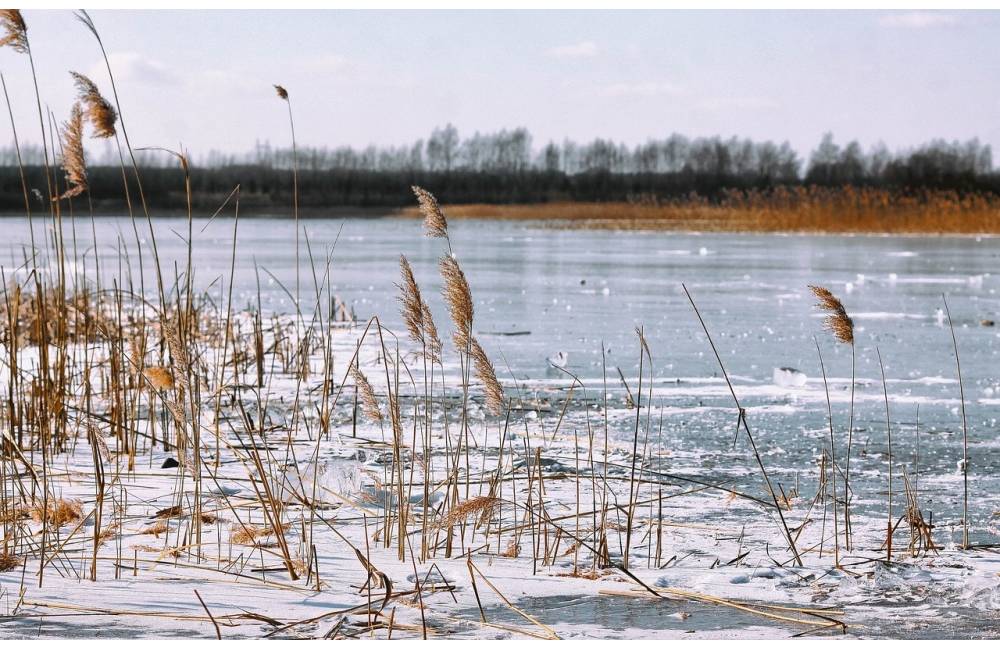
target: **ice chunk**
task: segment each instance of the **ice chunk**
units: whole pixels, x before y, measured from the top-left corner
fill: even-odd
[[[547,361],[553,366],[557,368],[565,368],[568,363],[568,354],[563,351],[559,351],[547,358]]]
[[[773,382],[776,386],[785,387],[801,387],[805,385],[807,380],[807,376],[799,370],[788,367],[783,367],[779,368],[774,368],[772,377]]]

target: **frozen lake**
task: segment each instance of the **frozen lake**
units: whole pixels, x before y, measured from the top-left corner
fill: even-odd
[[[1000,312],[997,239],[965,237],[863,237],[558,230],[536,223],[454,220],[450,226],[453,248],[469,280],[476,305],[475,329],[508,392],[537,406],[543,426],[557,417],[573,380],[546,361],[561,351],[586,390],[576,389],[562,429],[586,435],[606,381],[609,396],[606,413],[612,437],[630,442],[636,417],[625,396],[638,390],[639,343],[634,329],[643,327],[654,365],[643,364],[643,404],[651,394],[653,424],[644,424],[654,471],[685,473],[762,496],[763,487],[743,435],[734,443],[736,416],[731,396],[681,284],[689,288],[716,342],[775,486],[806,504],[818,489],[819,457],[829,445],[826,398],[814,338],[822,349],[829,380],[839,463],[846,451],[852,352],[825,331],[808,284],[825,285],[841,298],[856,324],[857,374],[851,472],[852,511],[870,532],[885,522],[887,461],[885,404],[876,347],[884,359],[893,439],[895,517],[904,511],[902,474],[915,486],[924,516],[936,525],[935,539],[942,547],[960,542],[962,507],[962,420],[955,361],[941,294],[947,294],[962,360],[970,443],[970,542],[995,545],[1000,504],[1000,446],[996,420],[1000,396],[997,358]],[[402,333],[397,297],[398,255],[407,255],[448,346],[450,329],[436,266],[445,242],[424,237],[418,219],[303,220],[300,280],[304,306],[313,303],[314,271],[322,279],[328,255],[333,289],[363,321],[378,314],[389,328]],[[995,621],[997,596],[958,587],[964,578],[956,574],[942,591],[909,591],[910,578],[885,571],[871,579],[878,588],[845,591],[837,597],[853,608],[865,635],[935,635],[918,626],[906,632],[885,628],[885,612],[919,613],[961,635],[979,635],[982,615]],[[294,225],[287,219],[248,218],[240,221],[234,287],[238,309],[261,300],[265,310],[289,314],[295,285]],[[139,256],[143,261],[147,294],[155,287],[145,225],[138,223],[143,249],[138,255],[130,221],[104,218],[95,223],[102,284],[139,287]],[[223,303],[231,260],[233,220],[195,221],[194,260],[196,284]],[[155,222],[161,267],[171,279],[186,267],[186,220],[161,218]],[[6,277],[24,277],[23,261],[29,234],[25,220],[4,221],[6,247],[0,254]],[[75,251],[88,276],[95,277],[90,221],[77,220]],[[702,521],[738,531],[748,512],[722,507],[703,512]],[[774,374],[787,366],[803,373],[791,385]],[[67,249],[74,250],[71,223],[64,223]],[[36,242],[52,232],[35,221]],[[968,605],[967,598],[985,598],[986,606]],[[129,263],[119,260],[118,249],[128,250]],[[642,613],[630,624],[642,627]]]

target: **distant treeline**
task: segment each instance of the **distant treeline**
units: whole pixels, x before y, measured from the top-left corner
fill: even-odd
[[[215,209],[238,183],[241,187],[241,206],[256,211],[286,211],[291,202],[293,160],[299,163],[299,205],[310,213],[337,207],[398,207],[412,204],[411,184],[426,186],[449,203],[534,203],[560,201],[624,201],[674,198],[694,193],[711,201],[731,189],[764,189],[800,185],[874,187],[908,190],[934,189],[1000,193],[1000,175],[993,168],[991,148],[975,140],[959,142],[934,141],[907,151],[891,152],[882,144],[864,150],[856,141],[840,147],[830,134],[825,135],[805,165],[789,144],[736,138],[688,138],[678,134],[632,147],[600,138],[585,144],[566,141],[533,148],[531,135],[523,128],[461,138],[452,125],[434,130],[428,139],[401,147],[333,148],[276,148],[262,142],[249,153],[234,155],[214,152],[202,157],[193,156],[192,187],[199,210]],[[174,158],[148,151],[136,152],[142,172],[143,191],[148,202],[159,211],[183,208],[183,179]],[[101,155],[92,155],[88,170],[91,200],[99,211],[123,209],[122,175],[116,152],[106,148]],[[15,151],[10,148],[0,150],[0,209],[8,213],[23,210],[23,196]],[[29,148],[21,152],[36,206],[44,201],[45,186],[40,152]],[[86,207],[87,197],[77,197],[76,205]]]

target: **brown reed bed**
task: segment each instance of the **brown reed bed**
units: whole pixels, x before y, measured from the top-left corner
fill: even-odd
[[[618,230],[657,230],[739,232],[782,232],[858,234],[869,233],[914,234],[1000,234],[1000,197],[993,194],[927,190],[915,191],[857,188],[783,187],[765,191],[730,191],[717,201],[696,195],[678,199],[649,199],[630,202],[557,202],[537,204],[465,204],[448,206],[449,217],[544,221],[553,227]],[[411,207],[402,213],[417,217],[418,211]]]

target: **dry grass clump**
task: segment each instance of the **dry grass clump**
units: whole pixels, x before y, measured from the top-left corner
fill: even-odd
[[[103,528],[98,535],[98,545],[102,545],[107,542],[112,541],[117,535],[118,531],[118,527],[115,523],[111,523]]]
[[[169,525],[164,521],[159,521],[139,531],[139,535],[152,535],[158,538],[160,535],[169,531]]]
[[[0,513],[0,524],[10,524],[22,520],[27,519],[31,517],[31,508],[23,504],[8,507],[6,513]]]
[[[237,545],[255,545],[259,544],[259,540],[276,534],[280,531],[283,533],[288,529],[288,525],[282,524],[278,527],[260,527],[247,524],[242,524],[233,527],[231,531],[230,542]]]
[[[442,523],[444,527],[455,525],[474,517],[481,522],[490,518],[501,503],[500,499],[490,496],[479,496],[460,503],[456,506],[443,518]]]
[[[160,510],[155,513],[154,517],[158,519],[166,519],[176,517],[183,515],[183,508],[177,504]]]
[[[152,366],[145,369],[144,373],[151,386],[156,390],[161,391],[171,389],[175,386],[173,376],[168,368],[161,366]]]
[[[13,570],[21,566],[22,560],[20,557],[8,552],[0,552],[0,573],[1,573]]]
[[[731,190],[715,201],[696,194],[670,199],[648,198],[617,202],[560,202],[509,205],[467,204],[448,206],[452,218],[483,218],[549,221],[554,225],[577,228],[620,230],[684,230],[734,232],[907,233],[917,234],[958,233],[976,234],[1000,232],[1000,196],[986,192],[962,193],[949,190],[897,190],[851,187],[833,188],[809,187],[781,187],[768,190]],[[402,213],[423,217],[421,210],[407,209]]]
[[[81,501],[73,499],[55,499],[47,504],[47,509],[40,503],[31,508],[31,517],[37,524],[47,520],[48,525],[53,526],[57,528],[80,520],[83,515]]]

